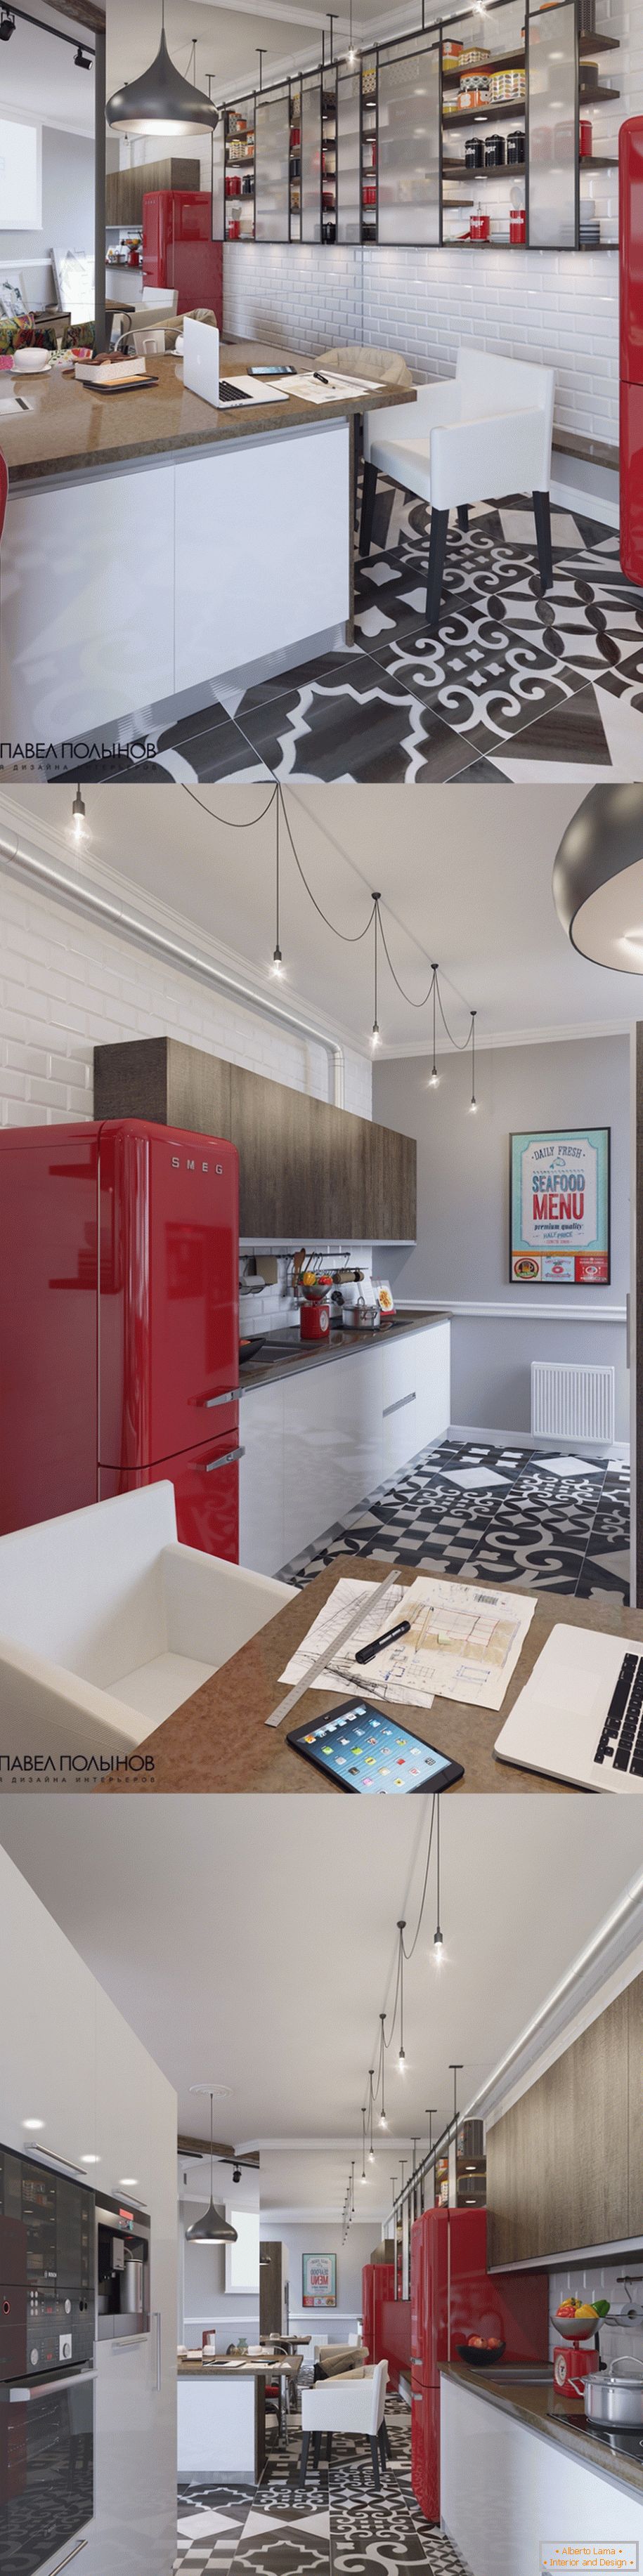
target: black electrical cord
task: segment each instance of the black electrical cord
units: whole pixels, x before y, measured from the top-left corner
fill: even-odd
[[[374,903],[363,930],[353,934],[348,934],[338,930],[325,914],[316,899],[308,883],[296,850],[282,792],[278,789],[281,799],[281,809],[292,852],[299,875],[311,902],[319,916],[332,933],[348,944],[356,944],[366,937],[371,925],[376,907]]]
[[[274,786],[268,799],[260,814],[241,820],[215,814],[183,781],[183,791],[210,819],[223,827],[248,831],[255,827],[269,811],[278,792],[277,784]]]

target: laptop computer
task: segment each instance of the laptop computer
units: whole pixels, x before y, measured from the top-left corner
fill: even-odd
[[[283,402],[285,395],[243,376],[220,379],[219,366],[220,335],[217,326],[202,323],[187,314],[183,321],[183,380],[185,387],[215,407],[225,409],[232,407],[247,408],[254,403]]]
[[[576,1788],[643,1795],[643,1649],[632,1641],[571,1625],[555,1625],[523,1690],[519,1694],[493,1749],[498,1759],[569,1783]]]

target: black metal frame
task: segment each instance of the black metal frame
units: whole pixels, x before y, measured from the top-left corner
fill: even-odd
[[[444,33],[472,19],[472,3],[440,18],[428,29],[425,23],[425,0],[421,0],[421,23],[404,34],[365,47],[359,61],[375,59],[375,134],[379,145],[379,57],[384,49],[389,59],[395,51],[410,53],[416,41],[430,35],[439,50],[440,74],[440,108],[438,146],[439,223],[437,243],[415,242],[385,245],[413,251],[451,246],[444,239],[443,118],[442,109]],[[526,0],[524,38],[525,62],[525,100],[516,104],[516,114],[525,113],[525,247],[541,255],[561,247],[559,243],[531,245],[529,238],[530,197],[529,176],[529,67],[531,15],[542,15],[542,8],[531,13]],[[578,141],[582,60],[580,46],[580,0],[574,0],[575,81],[574,251],[580,254],[580,157]],[[320,185],[319,242],[323,248],[323,227],[321,150],[323,123],[322,106],[324,73],[340,70],[337,61],[324,61],[291,78],[290,89],[297,83],[301,92],[301,130],[303,136],[303,99],[305,83],[320,82]],[[364,207],[360,202],[360,225],[361,247],[379,247],[379,149],[376,150],[376,174],[375,237],[364,242]],[[485,21],[510,5],[510,0],[486,0]],[[362,82],[360,98],[360,201],[363,195],[362,160],[364,93]],[[486,241],[484,250],[504,255],[516,246],[509,243]],[[265,100],[272,91],[283,92],[284,81],[270,82],[260,94]],[[303,243],[303,166],[300,179],[301,205],[299,242]],[[244,105],[238,94],[225,102],[221,112]],[[258,91],[243,94],[255,106]],[[547,16],[554,21],[556,12],[549,1]],[[617,244],[606,243],[597,247],[617,250]],[[339,170],[336,166],[336,206],[337,210]],[[244,237],[255,240],[253,215],[253,230]],[[558,6],[568,6],[568,0],[556,0]],[[289,243],[292,238],[289,207]],[[518,163],[515,175],[522,174]]]

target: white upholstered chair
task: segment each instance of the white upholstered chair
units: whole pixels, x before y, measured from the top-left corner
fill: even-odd
[[[131,1751],[294,1596],[292,1587],[177,1543],[174,1487],[166,1480],[0,1537],[0,1754],[95,1754]],[[31,1784],[17,1773],[20,1787]],[[5,1763],[0,1778],[7,1785]]]
[[[378,471],[431,506],[426,622],[433,628],[438,622],[450,509],[456,508],[460,525],[466,528],[469,503],[526,491],[532,493],[542,590],[549,588],[553,578],[549,495],[555,378],[552,369],[460,347],[455,378],[418,388],[416,403],[364,415],[364,475],[359,554],[369,554]]]
[[[331,2457],[333,2434],[361,2436],[370,2442],[374,2487],[380,2491],[380,2461],[385,2467],[387,2454],[384,2417],[388,2364],[384,2359],[371,2370],[353,2370],[345,2377],[339,2376],[302,2391],[302,2447],[300,2467],[301,2483],[305,2481],[311,2435],[313,2439],[314,2465],[318,2464],[323,2433],[326,2434],[327,2459]]]

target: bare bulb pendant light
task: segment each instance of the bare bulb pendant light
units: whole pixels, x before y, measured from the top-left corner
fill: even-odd
[[[213,2200],[213,2162],[214,2158],[213,2137],[213,2105],[214,2093],[212,2088],[210,2092],[210,2200],[209,2205],[202,2218],[197,2219],[186,2232],[185,2243],[237,2243],[237,2232],[231,2224],[227,2222],[224,2214],[216,2209]]]
[[[378,1018],[378,936],[380,893],[373,890],[372,899],[373,903],[374,949],[373,967],[374,971],[374,1014],[371,1038],[371,1045],[374,1052],[380,1044],[380,1032]]]
[[[113,132],[139,136],[156,135],[159,131],[179,135],[202,129],[212,132],[219,122],[219,112],[208,97],[185,79],[170,57],[165,34],[165,0],[162,0],[162,23],[158,52],[149,68],[137,78],[122,85],[106,103],[106,122]]]
[[[432,969],[432,1012],[433,1032],[432,1065],[429,1081],[429,1087],[436,1088],[439,1084],[439,1076],[436,1059],[436,1014],[438,966],[437,962],[433,962]]]

